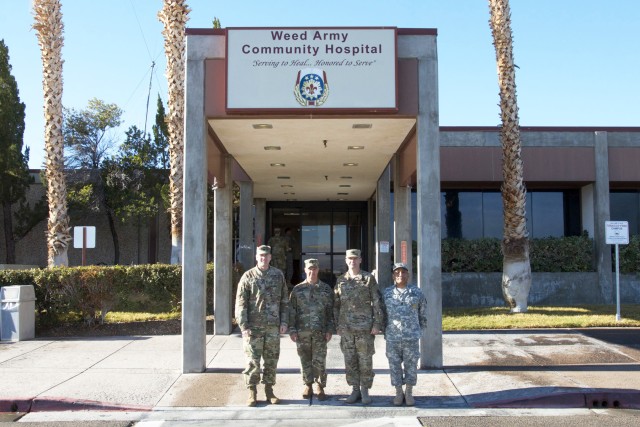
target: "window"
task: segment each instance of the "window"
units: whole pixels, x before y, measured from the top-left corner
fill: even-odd
[[[502,238],[503,232],[503,216],[502,197],[500,191],[472,191],[446,190],[441,193],[441,228],[442,238],[462,238],[466,239],[491,238]],[[580,219],[574,213],[580,209],[578,190],[567,190],[565,191],[531,191],[527,192],[526,213],[527,229],[531,238],[557,237],[572,235],[580,232],[581,228],[580,224],[573,224]]]
[[[630,236],[640,234],[639,226],[640,220],[640,191],[612,191],[610,194],[610,219],[614,221],[628,221],[629,225],[629,232]]]

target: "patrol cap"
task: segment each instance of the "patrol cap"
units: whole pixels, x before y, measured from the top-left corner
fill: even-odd
[[[305,262],[305,268],[319,268],[319,263],[318,259],[307,259],[303,262]]]
[[[402,263],[395,263],[393,266],[392,271],[394,271],[401,268],[406,270],[407,272],[408,270],[408,268],[406,264]]]
[[[346,251],[346,258],[351,258],[360,257],[361,255],[361,251],[358,249],[350,249]]]
[[[266,245],[260,245],[262,246],[258,246],[257,249],[256,253],[259,254],[271,254],[271,247]]]

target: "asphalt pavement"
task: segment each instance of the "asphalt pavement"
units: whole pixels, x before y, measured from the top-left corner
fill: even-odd
[[[371,393],[374,402],[368,405],[345,403],[351,388],[346,383],[338,336],[329,343],[327,401],[302,399],[303,388],[295,344],[283,335],[275,394],[283,401],[278,406],[265,403],[264,389],[259,387],[257,408],[245,407],[247,394],[241,373],[244,363],[241,336],[236,333],[229,336],[207,336],[207,369],[204,373],[186,374],[181,373],[181,336],[136,336],[48,339],[38,339],[16,342],[0,341],[0,403],[1,421],[40,422],[90,421],[133,422],[140,426],[179,425],[186,422],[204,425],[221,425],[233,422],[237,425],[299,425],[310,419],[323,420],[323,427],[335,425],[420,425],[419,420],[450,415],[469,417],[508,414],[527,414],[533,411],[558,411],[565,416],[620,413],[640,414],[640,328],[586,329],[501,330],[445,332],[443,336],[444,368],[419,371],[418,385],[414,389],[416,407],[394,407],[391,401],[395,391],[390,382],[383,337],[377,337],[374,361],[375,378]]]

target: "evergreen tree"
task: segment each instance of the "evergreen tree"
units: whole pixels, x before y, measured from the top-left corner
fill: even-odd
[[[33,181],[28,168],[29,151],[28,147],[23,148],[23,136],[25,128],[25,104],[20,101],[19,92],[16,81],[11,72],[12,68],[9,62],[9,51],[4,41],[0,39],[0,202],[2,206],[4,226],[6,257],[6,263],[15,263],[15,244],[18,237],[14,230],[14,214],[13,206],[18,203],[22,206],[22,214],[28,216],[28,206],[25,201],[28,188]]]

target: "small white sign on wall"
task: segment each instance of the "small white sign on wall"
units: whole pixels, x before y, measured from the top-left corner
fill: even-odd
[[[74,248],[95,248],[96,236],[96,226],[75,226],[74,229]],[[86,231],[86,245],[83,245],[83,236]]]

